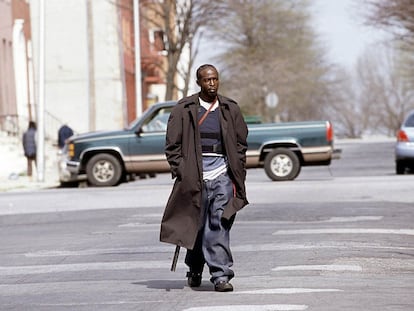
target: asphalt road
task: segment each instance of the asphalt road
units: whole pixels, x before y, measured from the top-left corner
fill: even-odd
[[[414,194],[413,189],[414,175],[395,176],[391,142],[373,143],[341,143],[342,158],[333,162],[332,166],[304,168],[296,181],[275,183],[270,181],[262,169],[249,170],[247,186],[250,205],[238,214],[232,233],[232,246],[236,276],[232,282],[235,288],[233,293],[215,293],[206,270],[201,288],[195,290],[187,287],[185,277],[186,268],[183,262],[185,250],[181,253],[176,273],[169,270],[175,246],[159,243],[158,239],[160,218],[172,184],[168,174],[111,188],[53,189],[34,192],[13,192],[0,195],[0,310],[108,310],[263,311],[292,310],[343,311],[414,310]]]

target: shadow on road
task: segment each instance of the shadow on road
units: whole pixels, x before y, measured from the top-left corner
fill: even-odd
[[[150,280],[146,281],[138,282],[134,282],[131,284],[138,285],[143,285],[147,287],[147,288],[158,289],[164,289],[168,291],[172,289],[183,289],[185,285],[185,281],[183,280]]]
[[[147,287],[147,288],[156,289],[164,289],[168,291],[175,289],[185,289],[183,288],[188,286],[187,285],[186,280],[147,280],[149,281],[135,282],[131,283],[134,285],[143,285]],[[197,291],[213,291],[213,285],[209,282],[203,282],[200,287],[195,288],[191,288],[192,290]]]

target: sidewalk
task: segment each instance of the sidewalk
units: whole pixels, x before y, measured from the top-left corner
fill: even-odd
[[[57,159],[57,148],[53,146],[51,142],[46,142],[45,147],[45,166],[44,181],[42,182],[37,181],[37,177],[36,170],[31,178],[28,177],[26,172],[27,168],[27,161],[24,155],[20,138],[6,136],[0,133],[0,143],[1,147],[0,158],[0,192],[21,191],[27,191],[34,190],[57,187],[59,185]]]

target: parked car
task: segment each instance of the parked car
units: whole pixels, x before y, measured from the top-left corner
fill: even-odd
[[[397,132],[397,142],[395,146],[395,156],[396,174],[404,174],[408,170],[414,170],[414,110],[407,115],[400,128]]]

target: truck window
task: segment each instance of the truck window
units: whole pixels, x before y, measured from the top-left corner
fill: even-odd
[[[407,120],[405,124],[406,127],[414,127],[414,113],[410,115]]]
[[[142,127],[142,131],[146,133],[153,132],[165,132],[167,128],[168,119],[171,112],[171,107],[167,108],[164,108],[159,110],[144,122],[144,124]]]

